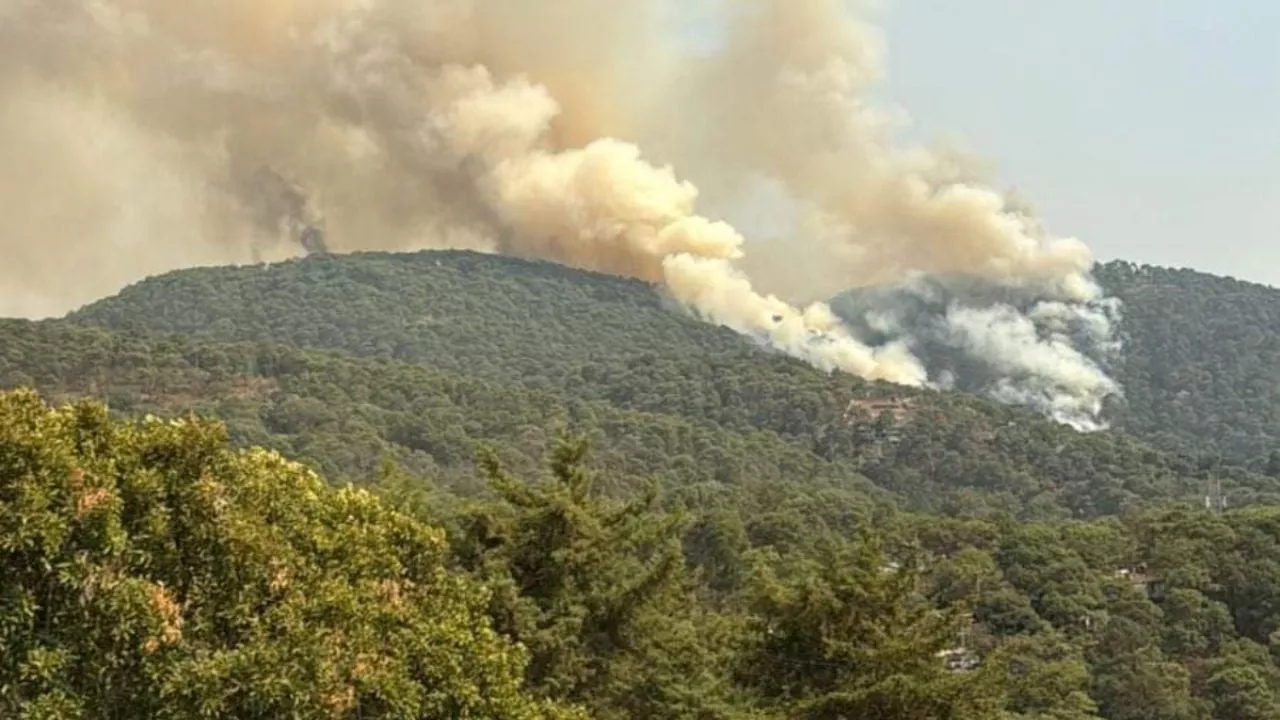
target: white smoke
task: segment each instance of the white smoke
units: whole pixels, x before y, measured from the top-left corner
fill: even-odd
[[[699,6],[724,38],[708,52],[691,54],[670,29],[686,6],[654,0],[311,0],[7,0],[0,12],[0,195],[10,201],[0,221],[0,314],[57,314],[148,274],[198,264],[268,260],[313,250],[463,247],[537,257],[660,283],[699,314],[822,367],[917,386],[932,382],[910,335],[876,342],[840,321],[823,299],[849,287],[899,284],[920,273],[966,275],[1035,300],[1031,305],[957,309],[941,314],[952,344],[1001,374],[998,398],[1039,407],[1083,427],[1116,387],[1073,343],[1084,327],[1099,346],[1112,336],[1110,317],[1090,310],[1102,299],[1088,274],[1092,256],[1080,241],[1049,236],[1029,214],[977,180],[975,170],[953,154],[896,147],[891,132],[902,116],[870,108],[863,98],[881,76],[883,50],[876,33],[840,0],[712,0]],[[723,208],[754,177],[773,183],[797,212],[786,242],[751,248],[740,231],[698,209],[700,199]]]
[[[1074,347],[1066,328],[1045,334],[1031,316],[1021,314],[1009,306],[978,309],[953,305],[945,316],[953,345],[986,363],[999,377],[990,393],[995,398],[1004,402],[1042,409],[1053,417],[1081,429],[1096,429],[1103,398],[1118,392],[1119,388],[1096,364]],[[1078,389],[1075,394],[1062,393],[1062,388]]]

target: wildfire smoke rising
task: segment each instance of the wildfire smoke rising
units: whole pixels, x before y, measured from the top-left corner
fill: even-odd
[[[786,299],[820,299],[851,287],[908,283],[920,274],[967,276],[1017,292],[1023,303],[971,306],[954,296],[930,335],[998,371],[1000,395],[1086,427],[1115,384],[1074,343],[1079,331],[1092,333],[1098,346],[1111,335],[1109,307],[1088,275],[1092,255],[1079,240],[1051,237],[1023,210],[977,180],[972,168],[948,154],[893,144],[896,116],[866,105],[867,89],[881,78],[882,43],[842,0],[546,0],[26,0],[0,0],[0,199],[0,314],[47,315],[65,311],[149,274],[197,264],[252,262],[290,257],[320,242],[333,251],[459,247],[536,257],[657,282],[698,313],[825,368],[913,385],[940,383],[913,352],[915,323],[901,323],[874,345],[820,302],[799,307]],[[780,188],[793,219],[783,241],[756,244],[698,207],[730,208],[750,182],[763,178]],[[697,11],[719,36],[713,50],[693,52],[675,28]],[[893,313],[864,307],[864,317],[893,323]]]

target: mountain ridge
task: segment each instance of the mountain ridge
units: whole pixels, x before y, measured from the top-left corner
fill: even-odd
[[[449,328],[448,316],[468,313],[465,297],[517,276],[521,282],[504,285],[505,297],[486,300],[507,303],[510,316],[490,330],[529,337],[527,347],[505,349],[526,357],[516,366],[530,372],[565,363],[561,354],[539,351],[585,343],[602,358],[642,357],[655,336],[675,337],[699,362],[717,357],[755,357],[775,368],[795,368],[804,365],[725,328],[706,325],[664,295],[658,287],[636,280],[572,269],[554,263],[461,251],[429,251],[421,253],[366,253],[298,261],[272,266],[200,270],[157,276],[68,315],[70,321],[124,329],[177,332],[228,340],[289,337],[297,344],[368,355],[417,360],[471,372],[483,369],[457,362],[449,353],[423,347],[424,337],[452,347],[476,340],[465,327]],[[1096,275],[1108,295],[1121,300],[1121,356],[1106,363],[1125,394],[1104,409],[1104,420],[1170,451],[1217,455],[1232,463],[1264,463],[1272,450],[1280,449],[1280,288],[1196,272],[1116,261],[1095,266]],[[319,285],[306,292],[321,308],[330,307],[338,320],[367,327],[360,342],[311,334],[303,337],[296,328],[272,326],[268,308],[243,308],[244,288],[252,287],[257,273],[284,273]],[[413,268],[429,272],[444,267],[479,276],[412,298],[374,298],[378,313],[344,306],[343,288],[351,289],[371,276],[342,272],[339,257],[351,257],[385,273],[378,282],[401,282],[400,290],[414,286]],[[222,328],[201,306],[250,314],[258,328]],[[182,278],[181,293],[192,295],[154,303],[144,296]],[[590,328],[593,317],[627,325],[627,331],[602,335]],[[572,317],[538,294],[545,292],[576,301]],[[259,301],[289,302],[275,293],[253,290]],[[1201,327],[1212,329],[1205,343],[1186,343]],[[696,363],[683,363],[683,371],[699,376]],[[538,325],[539,335],[530,335],[519,323]],[[1204,308],[1196,299],[1202,292],[1214,305]],[[207,279],[217,276],[226,287],[212,287]],[[398,292],[395,288],[381,287],[378,294]],[[574,370],[591,372],[580,360]]]
[[[955,393],[926,392],[825,373],[676,310],[646,283],[573,270],[549,263],[460,252],[320,256],[277,266],[199,269],[152,278],[49,326],[127,334],[112,352],[123,372],[102,382],[116,385],[118,408],[152,408],[129,398],[139,382],[122,360],[132,352],[149,353],[183,377],[212,371],[233,375],[281,356],[304,370],[278,376],[293,384],[249,406],[217,406],[242,441],[275,447],[313,461],[331,477],[367,477],[383,452],[418,472],[462,479],[470,473],[469,457],[488,433],[520,450],[508,458],[524,469],[536,463],[538,442],[520,444],[516,424],[494,425],[487,418],[528,415],[528,407],[553,408],[598,435],[611,471],[633,483],[648,469],[681,485],[710,478],[810,478],[865,495],[868,481],[916,509],[936,512],[1098,516],[1167,498],[1193,499],[1203,493],[1208,471],[1196,458],[1159,450],[1114,433],[1083,436],[1025,412]],[[488,400],[470,409],[453,401],[452,415],[389,399],[369,404],[381,383],[447,388],[468,386]],[[1276,492],[1264,475],[1227,465],[1212,471],[1225,479],[1235,502],[1264,502]],[[10,375],[31,377],[32,357],[77,340],[37,339],[26,359],[11,363]],[[914,404],[907,414],[884,408],[868,400],[880,397]],[[359,430],[326,419],[339,407]],[[56,391],[66,386],[66,375],[35,384]],[[281,419],[301,414],[321,424],[306,427]],[[681,438],[706,437],[694,444],[659,439],[672,430]],[[653,455],[646,443],[682,459],[675,463]],[[628,470],[621,458],[648,457]],[[452,432],[480,419],[476,432]],[[365,449],[340,449],[343,437]],[[249,372],[246,388],[264,380]]]

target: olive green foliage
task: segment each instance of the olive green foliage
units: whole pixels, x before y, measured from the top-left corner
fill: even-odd
[[[919,573],[890,563],[873,539],[856,543],[822,542],[810,558],[775,558],[764,566],[751,600],[756,638],[742,661],[741,675],[773,706],[780,708],[784,717],[861,718],[868,720],[925,720],[940,718],[989,718],[1000,708],[985,672],[974,675],[950,673],[938,657],[955,646],[961,618],[954,608],[943,611],[933,605],[921,591]]]
[[[1061,720],[1250,720],[1280,716],[1280,457],[1265,453],[1275,435],[1266,383],[1275,368],[1265,339],[1267,290],[1189,274],[1105,265],[1101,279],[1125,298],[1126,358],[1117,372],[1132,389],[1125,404],[1109,409],[1118,424],[1153,444],[1112,432],[1082,435],[1026,413],[950,393],[917,393],[819,372],[687,316],[647,285],[542,264],[459,252],[314,258],[267,268],[195,270],[148,280],[65,321],[0,321],[0,387],[34,387],[53,400],[106,400],[51,409],[26,390],[0,398],[0,644],[0,717],[543,717],[759,719],[806,718]],[[1194,339],[1194,312],[1214,315],[1214,348]],[[177,418],[192,410],[221,422],[137,420],[146,413]],[[1221,488],[1231,509],[1204,509],[1203,495]],[[1184,308],[1188,317],[1161,319],[1159,305]],[[1235,306],[1257,309],[1247,324],[1229,316]],[[867,400],[897,398],[886,413]]]
[[[495,588],[491,607],[496,627],[530,647],[529,684],[544,696],[584,704],[598,717],[837,718],[1000,718],[1007,720],[1174,718],[1225,720],[1280,717],[1280,565],[1280,508],[1258,507],[1218,513],[1188,504],[1164,506],[1093,521],[1020,522],[923,516],[849,504],[842,513],[831,507],[835,499],[788,486],[779,496],[691,487],[662,503],[652,494],[625,501],[602,498],[585,465],[582,444],[569,441],[552,452],[549,477],[521,482],[492,463],[487,465],[493,496],[454,505],[450,512],[456,561]],[[391,483],[387,498],[414,505]]]
[[[592,438],[595,465],[607,471],[615,492],[655,475],[679,484],[706,481],[776,483],[800,471],[804,480],[881,495],[850,460],[818,458],[801,444],[765,430],[733,431],[714,423],[667,414],[622,408],[603,400],[583,400],[557,393],[402,362],[359,358],[267,344],[210,344],[179,338],[156,339],[50,323],[0,320],[0,387],[33,386],[55,398],[95,397],[117,412],[171,414],[193,409],[225,421],[235,444],[266,446],[308,463],[329,477],[364,480],[376,475],[384,460],[457,489],[476,488],[475,455],[482,445],[492,444],[504,463],[521,472],[537,471],[560,430],[571,429]]]
[[[951,514],[1014,514],[1030,519],[1101,516],[1168,498],[1201,497],[1209,480],[1220,480],[1234,505],[1279,500],[1280,478],[1163,452],[1113,432],[1083,435],[1033,415],[957,394],[917,393],[822,372],[761,348],[733,332],[695,320],[647,284],[544,263],[459,252],[316,257],[274,266],[191,270],[147,280],[71,316],[71,322],[113,331],[86,330],[82,337],[61,323],[0,327],[0,337],[19,336],[0,351],[0,385],[32,384],[53,395],[87,392],[126,412],[205,404],[228,423],[236,442],[266,445],[312,463],[331,477],[367,478],[383,455],[455,488],[475,477],[470,463],[479,442],[495,440],[505,462],[522,472],[533,472],[560,427],[592,438],[594,462],[620,487],[653,475],[679,486],[705,481],[736,485],[795,481],[878,497],[915,510]],[[886,395],[906,400],[906,411],[887,415],[861,400]],[[183,333],[182,339],[159,339],[161,333]]]
[[[579,439],[559,442],[550,459],[550,478],[533,484],[511,476],[490,456],[484,466],[497,501],[477,504],[462,513],[456,551],[461,563],[495,587],[493,610],[497,627],[530,649],[529,684],[547,696],[587,705],[593,717],[681,717],[709,713],[727,689],[708,641],[719,620],[691,605],[695,590],[682,553],[683,515],[660,512],[654,491],[635,501],[612,501],[600,496],[585,461],[588,445]]]
[[[519,718],[551,717],[555,713],[521,689],[526,653],[493,630],[486,614],[488,592],[473,579],[447,569],[448,548],[442,532],[394,511],[366,491],[328,489],[315,474],[270,452],[230,452],[219,425],[195,420],[114,425],[102,407],[90,404],[49,410],[30,392],[0,395],[0,647],[0,714],[7,717],[266,718],[286,717]]]
[[[1125,401],[1113,410],[1118,425],[1159,445],[1236,462],[1253,462],[1256,468],[1280,477],[1280,289],[1190,271],[1113,262],[1098,267],[1099,282],[1123,302],[1123,359],[1115,371],[1125,390]]]
[[[49,409],[29,390],[0,395],[0,566],[6,579],[0,606],[0,711],[18,717],[497,717],[796,718],[1075,720],[1161,717],[1215,720],[1274,718],[1280,711],[1280,509],[1259,507],[1219,513],[1180,504],[1094,521],[1017,522],[915,515],[785,485],[782,498],[760,490],[707,486],[610,496],[581,439],[560,439],[538,475],[514,475],[492,454],[481,455],[482,494],[465,499],[385,465],[371,491],[326,486],[313,472],[267,451],[230,451],[221,425],[200,420],[115,422],[95,403]]]

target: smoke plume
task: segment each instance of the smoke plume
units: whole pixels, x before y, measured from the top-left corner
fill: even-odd
[[[960,365],[980,368],[981,391],[1007,401],[1035,406],[1085,428],[1115,386],[1086,351],[1108,345],[1114,313],[1090,278],[1091,253],[1079,240],[1050,236],[1027,211],[983,183],[975,165],[953,153],[897,146],[892,135],[904,117],[867,105],[868,90],[882,78],[883,43],[843,0],[547,0],[189,0],[0,0],[0,199],[0,315],[56,315],[149,274],[192,265],[270,261],[310,252],[451,247],[529,256],[660,283],[694,312],[824,368],[912,385],[944,385]],[[988,289],[980,302],[917,303],[918,315],[865,306],[840,318],[824,300],[851,287],[913,287],[920,275],[970,278]],[[777,237],[750,242],[726,221],[761,182],[776,190],[763,212],[778,219]],[[966,361],[930,368],[927,351],[941,345]],[[1017,302],[995,301],[998,291],[1013,293]],[[700,44],[687,40],[696,19]]]
[[[1120,349],[1111,330],[1118,318],[1118,304],[1110,299],[1071,303],[1043,300],[1023,289],[1002,287],[967,276],[947,275],[917,276],[894,286],[847,291],[833,300],[831,307],[853,333],[871,343],[907,343],[930,370],[935,384],[1034,408],[1080,429],[1096,429],[1105,398],[1120,391],[1100,365],[1116,360]]]

